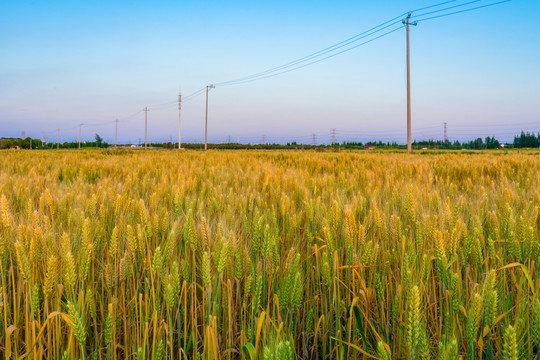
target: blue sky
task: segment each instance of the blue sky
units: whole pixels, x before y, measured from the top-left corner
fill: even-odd
[[[114,120],[119,119],[119,142],[135,143],[144,138],[144,107],[148,105],[148,141],[177,141],[178,123],[177,96],[180,89],[184,97],[207,85],[256,73],[304,56],[350,37],[410,10],[431,5],[441,1],[236,1],[95,1],[89,2],[4,0],[0,6],[0,136],[20,136],[23,129],[28,136],[41,137],[43,132],[50,141],[56,141],[56,129],[61,128],[61,141],[77,140],[79,123],[93,124],[82,127],[83,139],[91,140],[96,132],[110,142],[114,141]],[[491,135],[506,141],[519,130],[540,131],[540,21],[540,0],[516,0],[500,5],[423,22],[411,29],[411,66],[413,139],[442,138],[444,121],[451,140]],[[218,87],[209,93],[209,142],[220,142],[239,139],[243,142],[276,142],[295,141],[311,143],[314,133],[318,143],[329,142],[332,127],[336,129],[338,141],[375,139],[405,141],[406,105],[405,30],[401,30],[325,61],[282,75],[246,84]],[[182,105],[182,140],[190,143],[204,141],[205,96],[201,94]],[[482,0],[469,6],[479,6],[497,1]],[[441,7],[458,5],[468,1],[460,0]]]

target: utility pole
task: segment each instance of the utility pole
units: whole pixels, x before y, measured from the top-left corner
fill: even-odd
[[[145,150],[147,147],[147,115],[148,109],[149,108],[145,107]]]
[[[116,119],[115,122],[116,122],[115,135],[115,149],[117,146],[117,137],[118,123],[118,119]]]
[[[336,130],[334,127],[332,130],[332,144],[333,146],[336,142]]]
[[[231,141],[231,137],[229,134],[228,138],[228,142],[230,145]]]
[[[178,137],[179,141],[178,145],[178,149],[181,149],[181,92],[179,92],[178,99],[179,120]]]
[[[266,143],[266,135],[262,135],[262,144],[265,145]]]
[[[84,124],[80,123],[82,124],[79,124],[79,136],[78,147],[80,150],[81,144],[81,135],[82,125]]]
[[[446,142],[448,141],[447,132],[447,124],[448,123],[444,122],[444,141]]]
[[[401,22],[406,25],[406,43],[407,48],[406,52],[407,72],[407,150],[409,153],[412,152],[411,133],[411,106],[410,83],[410,57],[409,34],[409,25],[417,26],[417,22],[410,23],[411,12],[410,14],[409,12],[406,19]]]
[[[313,134],[312,145],[315,146],[316,146],[316,134]]]
[[[209,89],[214,88],[216,87],[213,85],[207,85],[206,88],[206,107],[205,126],[205,152],[207,149],[207,132],[208,114],[208,95]]]
[[[45,136],[43,130],[42,133],[42,134],[41,144],[42,148],[45,142]]]
[[[57,146],[57,150],[59,150],[60,133],[60,129],[58,127],[58,131]]]

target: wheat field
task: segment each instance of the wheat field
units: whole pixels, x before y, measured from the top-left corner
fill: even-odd
[[[540,346],[540,215],[540,151],[427,153],[276,151],[6,151],[0,152],[0,359],[331,359],[537,359]]]

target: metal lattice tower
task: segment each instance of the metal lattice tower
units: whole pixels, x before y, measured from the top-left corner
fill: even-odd
[[[448,141],[447,130],[447,124],[448,123],[444,122],[444,140],[445,142]]]

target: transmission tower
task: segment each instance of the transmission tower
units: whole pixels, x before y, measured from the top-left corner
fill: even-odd
[[[444,141],[446,142],[448,141],[447,130],[447,124],[448,123],[444,122]]]
[[[145,110],[145,146],[145,150],[147,147],[147,117],[148,107],[145,107],[144,112]]]

